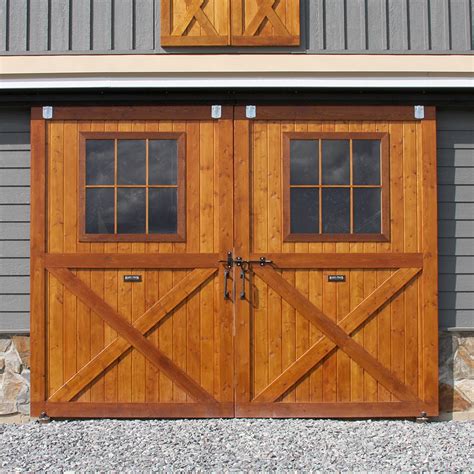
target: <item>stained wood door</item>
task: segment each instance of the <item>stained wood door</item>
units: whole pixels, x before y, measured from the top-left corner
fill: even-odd
[[[223,299],[223,267],[218,263],[232,245],[232,110],[223,108],[221,120],[212,120],[210,107],[167,107],[63,108],[57,107],[51,120],[43,120],[41,108],[32,110],[33,159],[32,164],[32,415],[38,415],[43,411],[54,417],[218,417],[233,416],[232,303]],[[160,137],[169,142],[176,138],[184,162],[177,165],[182,172],[176,185],[161,186],[169,190],[178,187],[178,208],[184,212],[184,221],[175,238],[168,234],[126,235],[102,235],[107,229],[107,214],[101,214],[101,234],[94,234],[94,218],[84,224],[84,194],[97,188],[81,161],[89,139],[111,145],[112,168],[115,159],[115,170],[107,189],[99,176],[100,190],[104,196],[120,183],[120,148],[147,145],[146,185],[152,182],[153,164],[151,158],[154,149],[148,140],[159,141]],[[115,215],[120,214],[120,195],[135,185],[125,184],[115,190]],[[145,190],[150,196],[146,209],[147,218],[152,213],[151,188]],[[99,157],[104,162],[107,158],[106,147],[100,147]],[[138,212],[127,225],[139,221]],[[124,205],[136,198],[129,194]],[[146,193],[142,186],[134,195]]]
[[[244,300],[237,300],[236,325],[236,417],[382,417],[417,416],[422,412],[437,415],[437,302],[435,134],[434,110],[426,109],[425,120],[414,120],[412,107],[270,107],[257,107],[257,119],[246,121],[244,109],[237,108],[235,115],[235,254],[253,263],[245,274],[247,290]],[[380,158],[375,184],[358,186],[356,162],[364,162],[356,150],[376,141]],[[325,167],[345,159],[339,155],[329,155],[336,146],[347,148],[346,184],[338,189],[329,170],[325,175]],[[359,223],[367,198],[368,192],[380,195],[380,210],[363,225]],[[338,221],[341,198],[346,195],[348,205],[347,227],[338,233],[330,230]],[[314,182],[307,178],[313,172],[307,162],[319,159],[319,168],[315,163]],[[291,177],[293,165],[303,171],[299,182]],[[300,190],[309,198],[297,209]],[[355,235],[356,228],[365,226],[371,231]],[[288,234],[290,226],[304,230]],[[258,264],[263,256],[272,263]],[[375,162],[365,169],[370,174],[375,166]],[[332,202],[324,196],[334,196],[339,197]],[[305,141],[293,146],[292,139]],[[314,230],[306,230],[314,219]],[[300,217],[287,214],[301,211]],[[297,155],[312,147],[314,151]]]

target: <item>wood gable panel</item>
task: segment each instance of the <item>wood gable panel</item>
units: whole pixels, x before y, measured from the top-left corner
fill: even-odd
[[[161,46],[168,46],[296,46],[300,44],[300,10],[299,0],[170,0],[161,0]]]
[[[162,46],[225,46],[230,44],[229,30],[230,8],[230,0],[162,0],[161,5],[161,42]]]

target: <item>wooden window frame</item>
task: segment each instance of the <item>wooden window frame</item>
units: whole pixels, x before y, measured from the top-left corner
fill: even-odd
[[[389,165],[389,134],[384,132],[283,132],[283,213],[284,241],[289,242],[390,242],[390,188]],[[350,202],[351,224],[351,231],[353,231],[353,217],[354,213],[353,194],[353,188],[375,188],[381,190],[381,232],[376,234],[360,233],[335,234],[291,233],[290,206],[290,168],[290,143],[292,139],[311,140],[319,140],[320,151],[319,156],[319,184],[309,186],[319,189],[320,200],[319,205],[319,220],[320,232],[322,228],[321,211],[322,207],[321,196],[322,188],[349,188],[351,192]],[[344,140],[380,140],[381,144],[380,157],[380,185],[353,185],[353,163],[352,146],[350,146],[350,185],[327,185],[321,184],[322,177],[321,172],[322,163],[321,144],[323,139]]]
[[[185,206],[185,169],[186,165],[185,140],[185,132],[80,132],[79,137],[80,142],[79,147],[78,194],[79,212],[79,234],[78,238],[80,242],[184,242],[186,237],[185,232],[186,211]],[[86,185],[86,140],[118,140],[122,139],[139,140],[160,140],[173,139],[177,140],[178,165],[177,170],[177,232],[172,234],[151,234],[147,233],[139,234],[90,234],[86,233],[86,209],[85,196],[86,188],[111,188],[115,189],[114,202],[114,228],[116,232],[117,220],[117,188],[146,188],[146,230],[148,230],[148,189],[153,188],[169,187],[162,185],[148,185],[148,169],[149,165],[148,154],[148,142],[146,148],[146,183],[142,185],[117,185],[117,152],[116,145],[114,150],[115,162],[114,166],[115,172],[114,185]]]

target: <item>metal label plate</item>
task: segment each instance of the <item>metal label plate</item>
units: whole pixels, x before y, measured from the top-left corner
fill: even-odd
[[[328,275],[328,281],[331,282],[345,282],[346,280],[346,276],[344,275]]]
[[[124,282],[142,282],[142,276],[140,275],[124,275],[123,280],[124,278]]]

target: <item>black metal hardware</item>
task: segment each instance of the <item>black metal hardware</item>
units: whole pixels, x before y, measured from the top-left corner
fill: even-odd
[[[267,264],[272,264],[273,262],[265,257],[261,257],[257,260],[245,260],[239,256],[234,258],[233,254],[230,250],[228,253],[227,251],[227,256],[226,260],[219,260],[219,263],[224,263],[225,270],[224,271],[224,299],[229,301],[230,297],[230,293],[228,289],[228,280],[230,276],[230,271],[234,265],[235,266],[240,268],[241,289],[240,295],[240,299],[243,300],[246,298],[245,281],[245,274],[248,270],[251,264],[258,264],[263,267]]]
[[[242,285],[241,289],[240,298],[242,300],[244,300],[246,296],[245,289],[245,271],[246,271],[243,265],[241,265],[240,276],[240,277],[242,281]]]
[[[225,300],[229,300],[230,298],[230,294],[228,290],[228,280],[230,273],[230,269],[228,268],[227,267],[224,271],[224,298]]]

